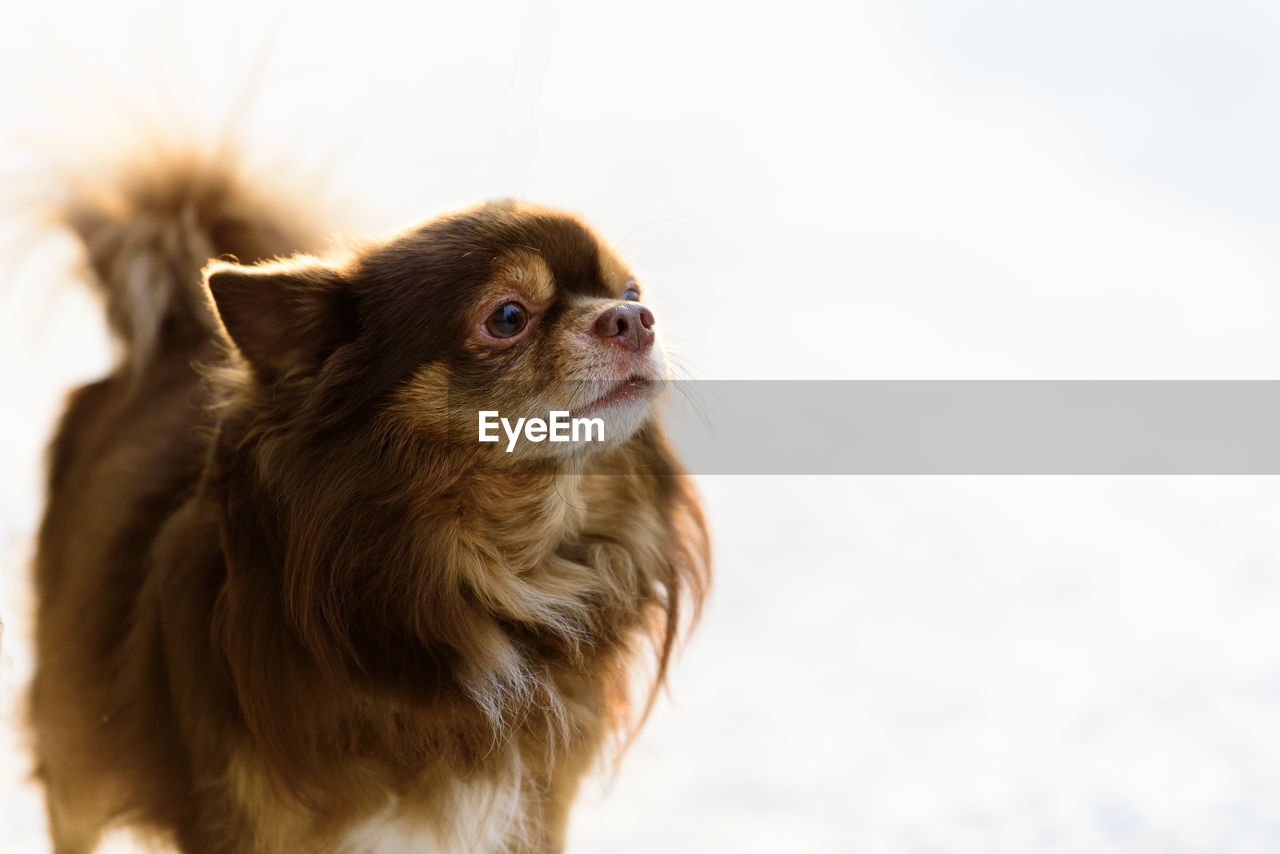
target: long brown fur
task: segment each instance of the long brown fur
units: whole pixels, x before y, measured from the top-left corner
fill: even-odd
[[[37,546],[38,665],[30,700],[56,854],[88,854],[106,827],[131,823],[193,854],[388,851],[375,835],[380,822],[416,828],[425,840],[403,850],[560,851],[573,794],[610,739],[644,716],[628,704],[630,678],[648,643],[656,650],[655,692],[662,683],[678,631],[696,613],[708,581],[709,547],[697,497],[651,415],[619,442],[535,458],[475,442],[474,417],[481,400],[534,409],[563,394],[561,383],[612,380],[631,358],[589,332],[632,283],[624,264],[577,218],[507,201],[452,214],[343,255],[320,258],[305,206],[257,191],[224,162],[190,156],[137,169],[103,192],[78,191],[66,210],[128,355],[110,376],[73,392],[51,449],[47,509]],[[516,344],[489,341],[480,327],[491,300],[509,292],[535,307],[536,321]]]

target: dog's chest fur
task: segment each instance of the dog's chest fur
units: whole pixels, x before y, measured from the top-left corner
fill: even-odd
[[[526,832],[526,822],[519,784],[512,782],[459,782],[452,785],[443,810],[426,816],[394,798],[379,812],[358,822],[346,831],[337,850],[341,854],[496,854],[520,848]]]

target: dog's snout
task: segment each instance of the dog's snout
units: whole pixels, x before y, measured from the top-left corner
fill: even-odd
[[[637,352],[643,352],[652,346],[655,336],[652,330],[655,320],[651,310],[637,303],[628,303],[612,307],[601,314],[594,325],[595,334],[607,341],[614,341],[622,347]]]

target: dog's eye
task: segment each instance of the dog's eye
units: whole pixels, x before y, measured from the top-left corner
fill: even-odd
[[[625,301],[637,301],[640,299],[640,295],[638,287],[631,283],[623,293],[621,299]]]
[[[507,302],[495,309],[488,318],[485,324],[486,330],[493,336],[497,338],[511,338],[523,331],[528,322],[528,312],[521,304],[514,302]]]

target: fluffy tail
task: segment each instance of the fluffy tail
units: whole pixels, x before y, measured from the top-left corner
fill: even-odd
[[[313,210],[298,202],[282,203],[283,194],[270,192],[248,178],[228,156],[166,155],[116,170],[108,181],[74,180],[60,218],[72,228],[85,246],[92,277],[105,299],[108,323],[128,346],[128,368],[137,373],[161,351],[185,350],[206,342],[217,326],[203,290],[200,271],[209,259],[229,255],[244,263],[317,250],[320,243]]]

